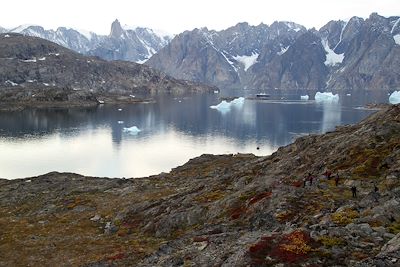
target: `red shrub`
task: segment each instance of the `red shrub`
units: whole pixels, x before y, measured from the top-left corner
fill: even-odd
[[[257,202],[265,198],[267,198],[271,197],[272,193],[273,192],[265,192],[261,193],[251,198],[248,204],[248,205],[252,205]]]

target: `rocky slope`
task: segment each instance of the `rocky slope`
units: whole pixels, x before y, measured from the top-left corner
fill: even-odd
[[[400,253],[400,106],[396,105],[374,114],[357,125],[340,127],[326,134],[302,137],[268,157],[256,157],[252,155],[203,155],[170,172],[143,179],[115,179],[86,177],[68,173],[51,173],[37,177],[15,180],[0,180],[0,265],[7,266],[195,266],[399,266]],[[338,185],[321,175],[328,169],[340,177]],[[303,185],[303,178],[310,173],[316,178]],[[357,186],[357,197],[352,197],[350,186]]]
[[[338,21],[330,21],[318,31],[314,29],[307,30],[303,27],[292,22],[275,22],[270,26],[266,25],[252,26],[242,23],[223,31],[209,31],[205,29],[197,29],[185,32],[177,36],[173,40],[150,59],[146,64],[159,69],[175,77],[198,81],[226,88],[283,89],[332,90],[340,91],[351,90],[394,90],[400,88],[399,64],[400,60],[400,17],[390,17],[386,18],[374,13],[366,20],[356,17],[351,18],[348,22]]]
[[[29,36],[39,37],[53,42],[80,53],[90,55],[94,55],[107,60],[123,60],[141,63],[145,61],[170,41],[171,37],[166,34],[162,34],[147,28],[135,27],[137,28],[123,28],[117,19],[112,24],[110,34],[107,36],[85,31],[62,27],[55,30],[45,30],[42,26],[28,25],[23,25],[9,31],[18,33]],[[0,33],[8,31],[5,29],[0,29]]]
[[[113,95],[125,101],[131,100],[136,94],[145,95],[160,93],[166,93],[179,94],[187,92],[206,92],[214,90],[213,88],[186,81],[178,80],[145,66],[131,62],[115,61],[110,62],[94,57],[87,57],[48,41],[35,37],[30,37],[17,34],[0,34],[0,98],[3,102],[62,102],[76,98],[91,101],[96,98],[99,100]],[[40,88],[41,94],[37,93]]]

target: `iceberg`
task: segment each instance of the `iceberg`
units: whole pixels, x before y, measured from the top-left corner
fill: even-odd
[[[226,113],[230,111],[232,107],[240,108],[243,106],[244,102],[244,97],[240,97],[228,102],[224,100],[219,104],[218,105],[210,106],[211,109],[215,109],[221,112],[222,113]]]
[[[124,132],[134,135],[138,134],[141,130],[136,126],[133,126],[128,128],[124,127],[123,129],[123,133]]]
[[[300,98],[302,100],[309,100],[309,96],[307,95],[301,95]]]
[[[317,92],[315,95],[315,101],[318,102],[338,102],[339,100],[339,96],[338,94],[334,94],[330,92],[326,92],[320,93],[322,92]]]
[[[399,104],[400,102],[400,91],[394,91],[389,97],[389,102],[392,104]]]

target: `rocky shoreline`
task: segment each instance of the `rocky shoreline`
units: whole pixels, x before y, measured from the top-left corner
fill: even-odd
[[[55,172],[36,177],[12,180],[0,179],[0,266],[359,266],[398,266],[400,255],[400,105],[395,105],[374,114],[357,125],[338,127],[335,132],[298,138],[293,144],[283,147],[269,157],[258,157],[248,154],[224,155],[203,155],[167,173],[141,179],[118,179],[87,177],[76,174]],[[333,179],[326,178],[327,169],[332,173]],[[352,196],[351,187],[356,187],[356,195]],[[339,176],[337,186],[334,177]]]

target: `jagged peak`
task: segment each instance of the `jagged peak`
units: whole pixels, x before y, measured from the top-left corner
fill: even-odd
[[[114,20],[114,21],[111,26],[111,31],[109,36],[112,37],[118,38],[119,37],[123,34],[124,31],[118,19]]]

